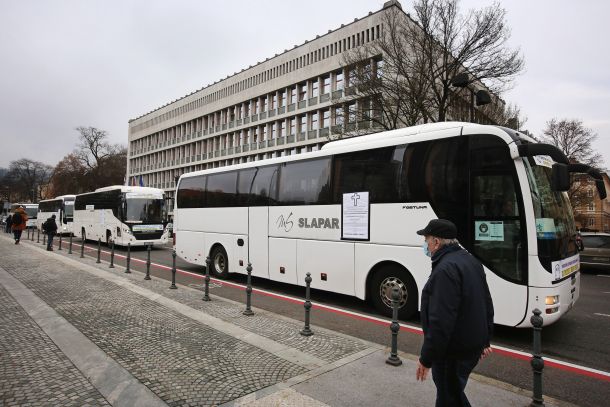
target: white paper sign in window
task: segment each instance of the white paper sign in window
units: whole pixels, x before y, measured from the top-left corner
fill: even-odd
[[[342,211],[342,239],[357,240],[369,240],[369,216],[370,212],[369,197],[369,191],[361,192],[347,193],[343,194]]]

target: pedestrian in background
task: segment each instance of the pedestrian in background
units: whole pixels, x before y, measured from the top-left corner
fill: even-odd
[[[460,246],[457,240],[457,228],[451,221],[436,218],[416,234],[424,236],[424,252],[432,259],[432,272],[422,292],[421,305],[421,320],[424,333],[424,338],[416,374],[417,380],[425,380],[431,367],[433,380],[437,389],[436,407],[455,406],[471,406],[464,392],[470,374],[479,361],[491,353],[490,341],[493,329],[493,305],[483,268],[480,262]]]
[[[12,221],[11,226],[14,236],[15,244],[19,244],[22,233],[26,226],[28,218],[24,208],[20,206],[15,209],[12,217]]]
[[[5,221],[6,223],[5,232],[7,233],[11,233],[12,227],[11,229],[12,223],[12,215],[13,214],[9,213]]]
[[[57,232],[58,227],[56,223],[56,215],[53,215],[45,221],[42,226],[43,233],[47,234],[47,251],[53,251],[53,238]]]

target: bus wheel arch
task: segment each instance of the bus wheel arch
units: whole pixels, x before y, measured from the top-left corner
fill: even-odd
[[[210,274],[221,279],[225,279],[228,278],[229,271],[229,267],[228,256],[226,250],[223,245],[219,243],[212,244],[210,251],[210,257],[211,261]]]
[[[109,246],[112,239],[112,233],[111,231],[107,229],[106,232],[106,245]]]
[[[366,297],[375,307],[381,313],[390,317],[392,316],[391,300],[391,291],[394,286],[398,287],[400,295],[398,315],[400,319],[408,319],[414,316],[418,309],[419,299],[419,294],[415,280],[409,270],[399,263],[392,261],[382,261],[374,266],[367,276],[366,285]]]

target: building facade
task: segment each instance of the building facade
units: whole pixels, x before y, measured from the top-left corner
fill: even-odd
[[[610,195],[604,199],[600,199],[594,180],[590,177],[582,175],[576,179],[579,195],[578,199],[573,199],[572,202],[576,225],[579,230],[586,231],[606,232],[610,234]],[[610,179],[607,173],[602,173],[606,191],[610,194]]]
[[[358,121],[362,116],[362,109],[371,109],[370,101],[358,100],[354,95],[349,68],[343,66],[345,53],[374,41],[383,34],[383,13],[402,11],[401,4],[393,0],[385,3],[382,9],[325,34],[232,75],[135,119],[129,120],[127,177],[130,181],[165,190],[172,209],[177,178],[183,173],[274,157],[316,150],[336,136],[348,132],[365,133],[375,131],[370,121]],[[363,61],[365,68],[376,72],[383,64],[383,55],[371,55],[369,60]]]

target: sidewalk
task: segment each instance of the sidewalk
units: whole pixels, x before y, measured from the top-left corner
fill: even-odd
[[[389,351],[378,345],[313,326],[315,336],[301,337],[302,323],[254,307],[255,316],[242,316],[244,305],[212,295],[212,302],[202,302],[202,292],[182,285],[176,290],[169,290],[167,281],[155,278],[145,282],[142,273],[124,274],[122,266],[109,270],[107,263],[97,264],[91,258],[79,259],[77,254],[67,256],[67,251],[47,253],[40,244],[24,241],[16,247],[8,235],[1,234],[0,243],[0,405],[81,405],[148,406],[159,405],[182,406],[434,406],[435,389],[431,379],[419,384],[414,377],[416,357],[402,354],[403,365],[395,368],[384,363]],[[466,390],[473,406],[524,406],[530,403],[529,393],[482,377],[473,377]],[[546,405],[554,405],[551,400],[545,399]]]

